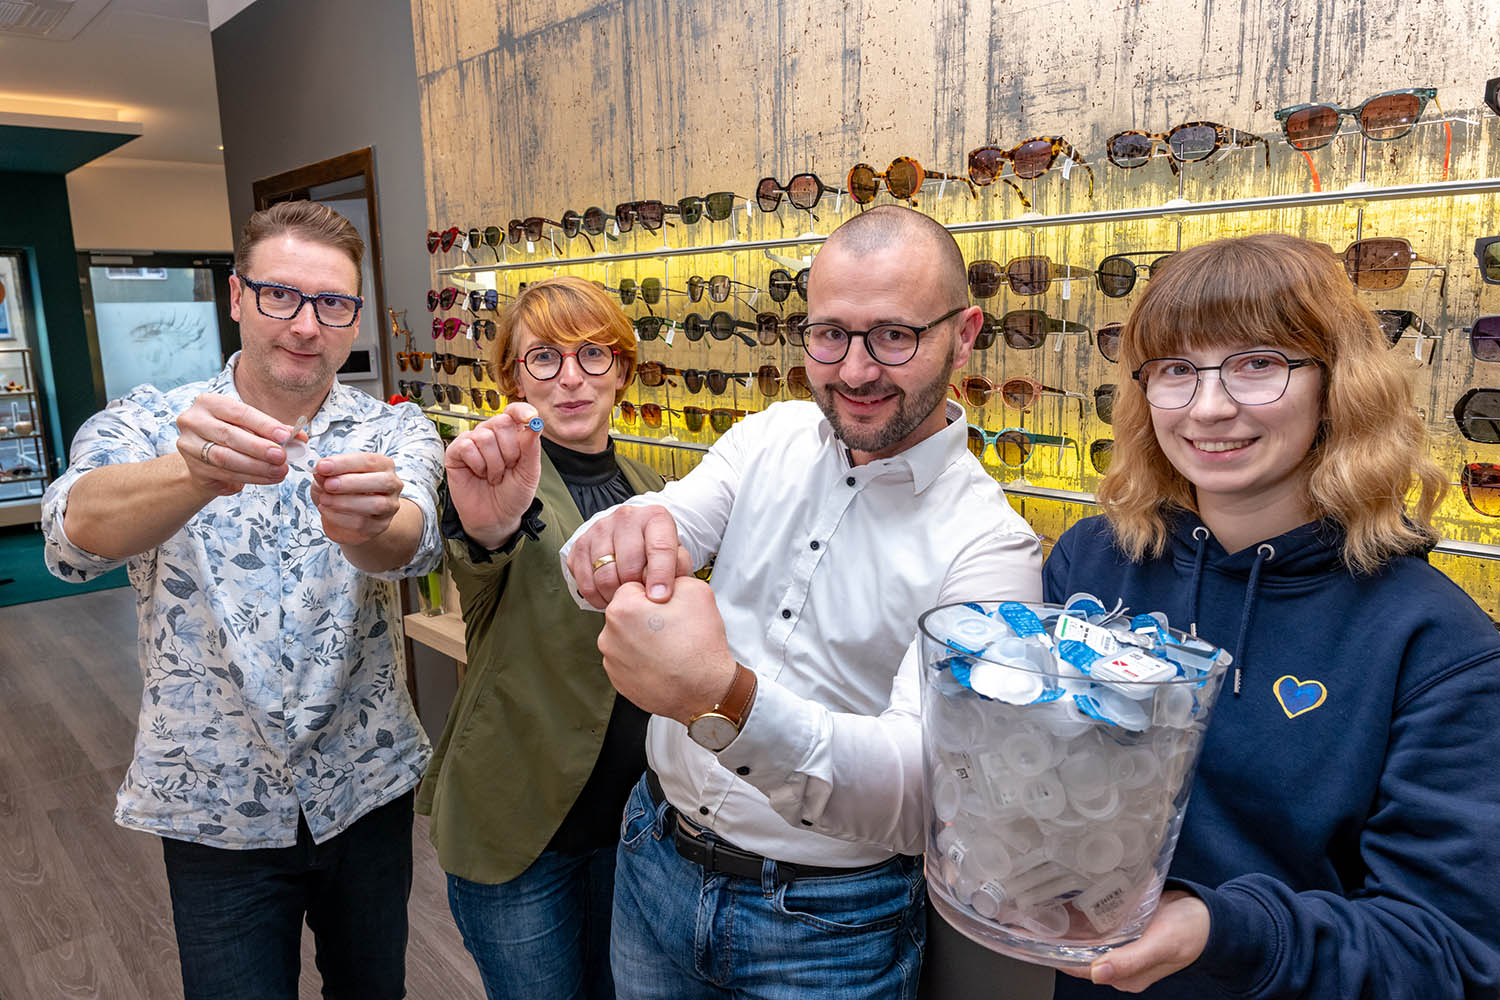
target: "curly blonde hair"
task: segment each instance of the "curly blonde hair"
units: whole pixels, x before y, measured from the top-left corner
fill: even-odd
[[[1123,551],[1134,561],[1160,556],[1166,547],[1172,509],[1197,510],[1193,486],[1166,458],[1157,440],[1143,388],[1131,375],[1147,360],[1196,349],[1268,346],[1321,361],[1325,371],[1318,434],[1308,456],[1307,503],[1317,517],[1334,519],[1346,533],[1341,557],[1352,572],[1373,573],[1394,556],[1424,549],[1437,538],[1429,520],[1447,488],[1447,479],[1429,455],[1427,434],[1413,400],[1409,380],[1396,361],[1374,315],[1358,299],[1336,256],[1325,246],[1279,233],[1213,241],[1179,253],[1159,265],[1122,329],[1114,416],[1115,444],[1111,470],[1098,489],[1098,499]],[[1415,511],[1407,511],[1406,498],[1417,485]]]
[[[515,397],[519,388],[515,378],[515,365],[518,359],[517,344],[521,327],[547,343],[570,348],[586,341],[613,348],[618,352],[616,363],[624,366],[626,377],[614,396],[617,404],[634,378],[637,360],[637,342],[633,324],[610,293],[598,284],[575,276],[558,276],[530,283],[505,309],[497,325],[494,353],[495,380],[501,392],[509,397]]]

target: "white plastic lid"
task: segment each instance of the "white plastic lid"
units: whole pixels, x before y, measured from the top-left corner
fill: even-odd
[[[1016,773],[1024,777],[1033,777],[1049,770],[1053,764],[1054,755],[1052,741],[1044,734],[1028,728],[1015,730],[1003,739],[1000,745],[1000,752],[1006,764]]]
[[[986,662],[975,663],[970,672],[970,685],[974,691],[987,697],[1018,706],[1029,705],[1042,695],[1045,687],[1042,677],[1028,669],[1029,665],[1016,661],[1021,667]]]
[[[1124,855],[1124,846],[1121,838],[1109,830],[1094,830],[1085,834],[1078,843],[1076,857],[1078,868],[1082,872],[1090,874],[1102,874],[1113,870],[1120,866]]]
[[[1066,794],[1060,781],[1050,773],[1031,778],[1022,788],[1022,805],[1028,815],[1037,820],[1048,820],[1060,815],[1066,806]]]
[[[1103,792],[1109,780],[1109,768],[1101,752],[1085,750],[1072,754],[1057,767],[1058,775],[1072,800],[1074,796],[1092,800]]]

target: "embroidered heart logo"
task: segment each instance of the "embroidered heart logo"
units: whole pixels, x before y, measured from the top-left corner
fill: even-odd
[[[1293,675],[1284,675],[1276,681],[1273,688],[1275,696],[1289,719],[1311,711],[1322,705],[1327,696],[1327,690],[1324,684],[1315,680],[1303,682]]]

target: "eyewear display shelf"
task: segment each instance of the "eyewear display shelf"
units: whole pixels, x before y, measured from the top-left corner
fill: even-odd
[[[40,518],[40,500],[50,476],[50,459],[41,427],[39,402],[29,348],[0,348],[0,527],[39,522]]]
[[[1475,238],[1500,232],[1500,120],[1487,112],[1470,110],[1423,121],[1405,139],[1373,143],[1350,131],[1309,156],[1273,138],[1269,167],[1260,148],[1233,149],[1170,173],[1160,155],[1140,169],[1121,170],[1092,155],[1094,187],[1080,169],[1056,169],[1024,182],[1035,210],[1026,210],[997,184],[972,197],[959,182],[921,188],[916,206],[952,232],[967,262],[994,260],[1002,272],[1001,291],[986,295],[971,281],[972,302],[1003,321],[1025,312],[1040,314],[1045,335],[1021,347],[1000,336],[989,349],[975,351],[954,378],[959,395],[968,395],[967,376],[989,390],[983,405],[964,399],[969,421],[986,439],[981,461],[1038,531],[1054,537],[1073,521],[1096,512],[1094,491],[1107,465],[1113,432],[1098,395],[1122,377],[1094,332],[1124,319],[1149,278],[1149,259],[1219,237],[1269,231],[1287,232],[1330,245],[1337,255],[1359,239],[1404,237],[1422,259],[1396,287],[1360,287],[1360,299],[1373,309],[1413,316],[1393,346],[1411,371],[1416,399],[1433,440],[1432,456],[1454,481],[1464,462],[1500,462],[1494,448],[1464,438],[1451,412],[1470,386],[1500,385],[1500,367],[1471,357],[1465,330],[1477,315],[1500,311],[1488,298],[1500,291],[1481,284],[1470,250]],[[613,428],[619,441],[643,452],[665,474],[684,474],[719,433],[702,419],[708,407],[739,416],[790,396],[790,370],[806,361],[783,334],[756,328],[766,313],[806,312],[806,302],[786,286],[837,226],[861,208],[830,194],[811,211],[784,204],[767,213],[741,198],[728,219],[593,237],[593,248],[554,229],[539,241],[469,247],[465,239],[434,259],[435,285],[497,290],[502,303],[525,282],[557,274],[579,274],[621,294],[627,311],[658,334],[641,338],[640,361],[660,365],[651,384],[637,380]],[[1443,567],[1493,613],[1500,599],[1486,561],[1500,559],[1500,521],[1471,511],[1456,483],[1436,516]],[[1139,260],[1135,291],[1107,293],[1094,265],[1119,253]],[[1045,260],[1054,277],[1038,293],[1007,286],[1002,273],[1020,257]],[[728,296],[690,298],[690,275],[728,277]],[[1019,411],[995,389],[1012,378],[1034,385],[1029,403]],[[1027,445],[1020,462],[997,447],[1001,428],[1023,432]],[[482,420],[491,410],[428,409],[435,419]],[[445,342],[487,354],[489,343],[461,338]],[[660,298],[644,301],[646,279]],[[688,338],[695,313],[702,334]]]

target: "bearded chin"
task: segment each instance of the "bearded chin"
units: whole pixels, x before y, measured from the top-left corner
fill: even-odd
[[[854,452],[881,452],[902,441],[926,420],[938,406],[943,405],[955,355],[955,345],[950,341],[944,361],[932,381],[917,387],[910,393],[893,385],[873,390],[868,386],[856,391],[839,381],[814,389],[814,398],[839,440]],[[876,426],[856,424],[850,427],[843,421],[837,409],[835,394],[841,390],[852,399],[895,393],[896,410],[884,424]]]

